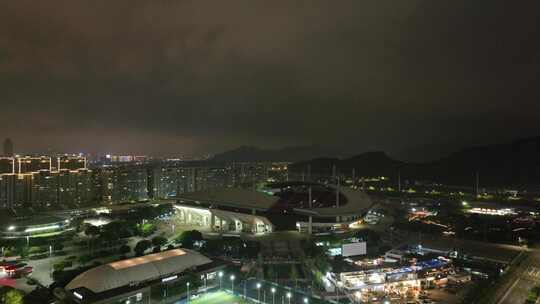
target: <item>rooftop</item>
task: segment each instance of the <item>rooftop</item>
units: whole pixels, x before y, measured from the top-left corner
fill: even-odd
[[[191,268],[211,263],[212,261],[206,257],[194,251],[186,249],[175,249],[167,251],[119,261],[106,264],[90,269],[76,277],[66,286],[66,290],[73,290],[79,288],[85,288],[97,294],[139,282],[143,282],[160,278],[180,273]]]
[[[222,204],[232,207],[266,210],[273,206],[277,202],[279,198],[274,196],[263,193],[258,191],[245,189],[221,187],[189,193],[185,193],[180,196],[179,200],[198,201],[212,203],[217,205]]]

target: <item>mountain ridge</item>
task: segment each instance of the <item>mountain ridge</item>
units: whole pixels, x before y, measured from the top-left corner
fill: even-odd
[[[350,176],[354,168],[356,176],[383,176],[396,177],[399,171],[403,180],[427,180],[435,182],[458,185],[473,185],[478,172],[482,186],[532,186],[540,188],[540,136],[519,139],[506,143],[467,147],[435,160],[424,162],[407,162],[396,159],[381,151],[373,151],[361,153],[347,158],[338,158],[336,152],[316,146],[308,146],[288,147],[280,149],[262,149],[251,146],[245,146],[216,155],[212,160],[223,161],[283,161],[292,162],[290,169],[292,174],[306,174],[309,169],[312,175],[331,176],[334,164],[340,174]]]

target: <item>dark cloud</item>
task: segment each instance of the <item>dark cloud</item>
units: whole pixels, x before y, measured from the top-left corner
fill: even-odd
[[[127,152],[162,154],[213,152],[244,144],[253,144],[268,147],[309,144],[342,146],[345,154],[372,149],[384,149],[395,155],[408,157],[419,147],[428,147],[427,152],[444,153],[446,149],[470,144],[494,142],[520,136],[538,135],[540,113],[538,81],[540,70],[539,16],[540,6],[536,1],[432,1],[428,0],[362,1],[280,1],[264,2],[242,1],[71,1],[65,0],[40,2],[20,0],[0,3],[0,84],[5,136],[13,137],[20,149],[35,150],[46,149]]]

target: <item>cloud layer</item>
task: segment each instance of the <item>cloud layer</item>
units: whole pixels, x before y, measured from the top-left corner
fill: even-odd
[[[437,154],[450,147],[498,141],[514,137],[540,134],[539,76],[540,68],[539,18],[540,4],[534,1],[511,4],[507,1],[432,1],[428,0],[358,1],[184,1],[162,0],[72,1],[64,0],[40,2],[20,0],[0,3],[0,84],[4,135],[12,137],[20,150],[80,150],[92,152],[125,152],[163,154],[214,152],[245,144],[273,147],[308,144],[333,145],[343,148],[344,154],[382,148],[401,157],[414,157],[417,148]]]

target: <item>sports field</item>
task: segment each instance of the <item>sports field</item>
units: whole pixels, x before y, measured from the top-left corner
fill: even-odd
[[[218,291],[216,292],[212,292],[205,295],[201,295],[199,298],[190,300],[188,304],[247,304],[248,302],[244,300],[239,297],[232,295],[223,291]]]

